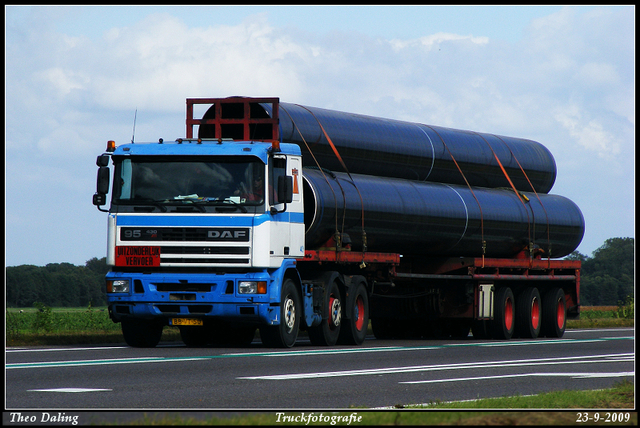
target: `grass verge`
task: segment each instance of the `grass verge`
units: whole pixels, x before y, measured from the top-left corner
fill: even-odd
[[[247,412],[236,416],[184,417],[179,413],[165,415],[143,414],[139,420],[132,421],[127,425],[169,425],[188,426],[193,425],[226,426],[251,425],[260,426],[289,425],[300,426],[304,425],[369,426],[395,425],[412,426],[454,425],[473,426],[510,426],[517,425],[540,426],[591,425],[624,425],[637,426],[637,414],[634,410],[634,385],[630,380],[624,380],[612,388],[598,391],[561,391],[525,397],[508,397],[456,403],[434,403],[426,407],[414,407],[398,410],[374,411],[355,408],[351,411],[297,411]],[[615,409],[617,410],[598,410],[599,423],[593,419],[596,412],[583,409]],[[483,411],[496,408],[509,409],[525,409],[516,411]],[[588,415],[592,420],[584,422],[578,420],[584,418]]]

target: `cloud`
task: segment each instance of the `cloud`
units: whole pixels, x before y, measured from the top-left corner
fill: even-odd
[[[264,14],[250,17],[237,26],[220,25],[203,28],[189,28],[181,21],[164,13],[149,17],[135,26],[110,30],[101,44],[101,50],[118,63],[112,68],[97,73],[93,89],[98,103],[109,108],[123,107],[123,100],[135,100],[138,107],[152,110],[173,111],[182,111],[185,96],[240,95],[244,94],[271,95],[277,91],[285,96],[299,91],[300,83],[294,63],[298,59],[303,62],[310,55],[310,48],[296,44],[285,34],[274,30],[268,23]]]
[[[439,49],[448,42],[454,41],[458,42],[462,41],[469,42],[476,45],[483,45],[489,43],[489,37],[475,37],[471,35],[466,36],[455,34],[440,32],[437,33],[411,40],[406,40],[394,39],[389,42],[393,49],[397,51],[411,47],[420,46],[429,50]]]
[[[89,81],[89,77],[83,74],[77,73],[72,70],[64,69],[60,67],[53,67],[40,72],[34,73],[34,80],[41,83],[40,87],[46,90],[48,89],[53,91],[56,97],[63,97],[69,95],[70,92],[75,89],[84,89]]]
[[[621,153],[620,145],[613,137],[610,133],[606,131],[602,123],[595,119],[584,118],[578,106],[574,105],[570,106],[564,106],[560,109],[556,109],[555,118],[569,133],[577,142],[582,148],[595,153],[601,158],[614,158]]]

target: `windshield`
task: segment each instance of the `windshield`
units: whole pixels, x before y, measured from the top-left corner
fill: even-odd
[[[259,205],[264,203],[264,184],[265,164],[256,158],[242,157],[229,157],[193,158],[177,158],[163,159],[159,157],[131,157],[115,159],[114,204],[174,203],[232,204]]]

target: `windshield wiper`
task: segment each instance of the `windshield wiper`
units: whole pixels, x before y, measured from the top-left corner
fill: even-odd
[[[205,201],[187,200],[182,200],[185,202],[190,202],[190,204],[182,207],[188,208],[195,207],[201,212],[205,214],[206,210],[202,205],[206,203]]]
[[[129,205],[139,205],[134,207],[134,209],[142,207],[139,206],[153,206],[159,208],[163,212],[167,212],[167,208],[158,201],[150,199],[142,199],[128,200],[118,199],[116,204]]]
[[[214,201],[217,206],[230,204],[234,207],[240,210],[241,212],[246,213],[247,211],[246,207],[240,203],[235,201],[230,197],[226,198],[222,200]]]

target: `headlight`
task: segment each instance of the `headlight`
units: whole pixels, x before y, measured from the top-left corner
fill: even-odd
[[[130,284],[129,280],[107,280],[107,293],[128,293],[130,289]]]
[[[238,294],[266,294],[267,285],[266,281],[240,281],[238,284]]]

